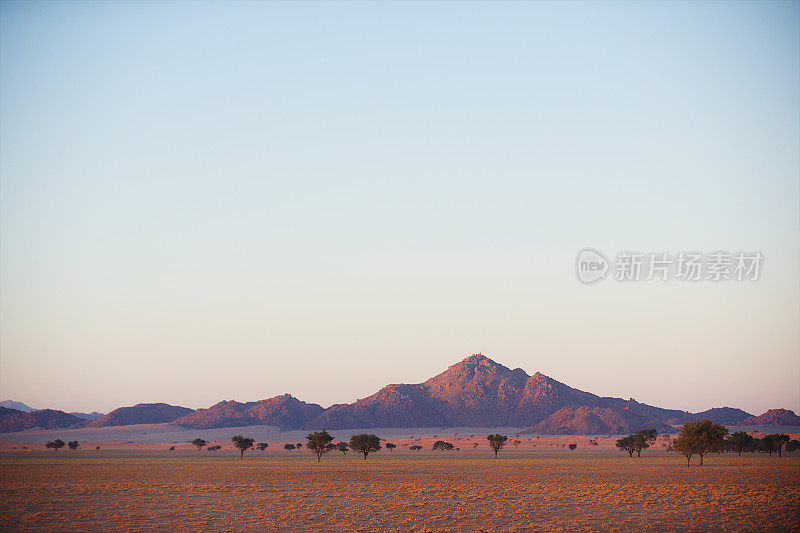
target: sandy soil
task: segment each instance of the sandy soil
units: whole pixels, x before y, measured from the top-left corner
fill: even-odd
[[[706,458],[706,466],[686,468],[682,457],[649,449],[640,459],[611,451],[580,450],[573,452],[555,447],[538,451],[504,450],[497,460],[486,449],[455,452],[386,450],[370,455],[366,462],[359,455],[331,452],[318,464],[310,451],[248,451],[243,461],[230,449],[217,452],[132,450],[8,451],[0,453],[0,530],[16,531],[416,531],[783,531],[800,529],[800,457],[714,455]]]

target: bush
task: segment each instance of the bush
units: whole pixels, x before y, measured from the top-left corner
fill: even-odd
[[[434,443],[432,450],[438,450],[443,451],[447,450],[452,450],[454,449],[454,445],[450,443],[440,440],[439,440]]]

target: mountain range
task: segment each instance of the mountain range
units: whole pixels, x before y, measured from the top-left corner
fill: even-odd
[[[372,395],[350,404],[338,404],[325,409],[319,405],[304,402],[288,394],[254,402],[222,401],[208,408],[195,410],[161,403],[124,407],[90,420],[61,411],[45,410],[28,412],[0,406],[0,433],[34,428],[99,427],[152,423],[169,423],[188,428],[199,429],[259,425],[279,426],[285,429],[342,429],[396,427],[507,427],[529,428],[526,433],[547,434],[622,434],[653,427],[660,432],[674,432],[676,427],[686,421],[706,418],[725,425],[800,425],[800,417],[785,409],[771,410],[758,417],[739,409],[722,407],[696,413],[658,407],[620,398],[599,396],[573,388],[540,373],[529,375],[520,368],[511,370],[481,354],[474,354],[451,366],[443,372],[420,384],[390,384]]]

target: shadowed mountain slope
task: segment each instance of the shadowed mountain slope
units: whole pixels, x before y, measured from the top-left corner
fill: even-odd
[[[105,415],[87,422],[83,421],[82,427],[103,427],[142,424],[163,423],[170,422],[193,411],[194,410],[185,407],[175,406],[164,403],[153,403],[151,404],[138,404],[134,406],[118,408]]]
[[[707,419],[719,424],[728,425],[738,425],[747,419],[753,417],[753,415],[740,409],[726,407],[714,408],[701,412],[692,414],[693,419],[702,420]]]
[[[200,429],[254,425],[274,425],[289,429],[299,428],[323,412],[323,408],[316,404],[309,404],[301,401],[288,394],[254,402],[241,403],[234,401],[222,401],[207,409],[199,409],[173,421],[176,425]]]

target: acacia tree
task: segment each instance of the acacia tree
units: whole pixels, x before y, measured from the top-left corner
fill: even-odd
[[[730,439],[731,449],[740,456],[745,449],[747,449],[754,439],[747,432],[741,431],[731,434]]]
[[[288,443],[284,445],[284,449],[288,450],[292,450],[296,449],[296,446],[294,444]]]
[[[637,457],[640,457],[642,449],[647,448],[656,441],[658,434],[656,429],[651,429],[647,430],[643,430],[639,431],[633,435],[635,444],[635,448],[637,453]]]
[[[77,441],[71,441],[67,444],[69,448],[69,449],[74,451],[75,450],[79,447],[79,442]]]
[[[410,450],[418,452],[422,449],[422,446],[418,445],[412,445],[414,446],[410,446],[409,449]]]
[[[454,445],[450,443],[441,440],[437,440],[434,444],[432,449],[437,450],[437,449],[441,451],[450,450],[454,449]]]
[[[263,451],[267,448],[269,447],[268,443],[258,443],[257,448],[259,451]]]
[[[509,437],[503,435],[497,434],[491,434],[486,436],[491,448],[494,452],[496,458],[500,449],[502,449]]]
[[[772,443],[774,448],[778,453],[778,457],[782,457],[782,450],[785,444],[787,444],[790,440],[789,435],[783,434],[769,434],[764,437],[765,440],[770,440]]]
[[[55,451],[65,446],[65,443],[60,439],[55,439],[54,441],[50,441],[45,444],[46,448],[51,448]]]
[[[336,448],[344,455],[346,455],[349,450],[349,448],[348,443],[344,442],[340,442],[336,444]]]
[[[373,434],[359,434],[352,436],[349,444],[350,448],[363,454],[366,461],[367,455],[371,452],[376,452],[381,449],[380,438]]]
[[[316,453],[319,463],[322,455],[331,450],[328,446],[334,439],[326,430],[322,430],[307,435],[307,447]]]
[[[724,438],[728,433],[727,428],[718,424],[714,423],[709,420],[703,420],[701,421],[688,422],[683,425],[680,435],[673,442],[673,448],[684,455],[687,459],[687,468],[690,463],[691,456],[695,454],[699,455],[700,459],[699,465],[703,466],[703,459],[704,455],[712,451],[718,450],[721,446]]]
[[[393,451],[394,448],[396,448],[396,445],[392,443],[387,443],[386,442],[385,447],[391,451]]]
[[[568,446],[571,451],[573,451],[577,448],[577,444],[576,443],[572,443],[568,445]]]
[[[636,449],[637,444],[634,435],[629,435],[626,437],[621,438],[616,441],[615,446],[621,450],[627,451],[629,453],[629,457],[631,457]]]
[[[199,451],[208,443],[203,439],[201,438],[196,438],[190,443],[195,446],[196,446]]]
[[[236,435],[232,437],[232,441],[234,444],[234,446],[240,450],[240,460],[242,460],[244,452],[248,449],[253,447],[254,442],[254,438],[244,437],[240,435]]]

